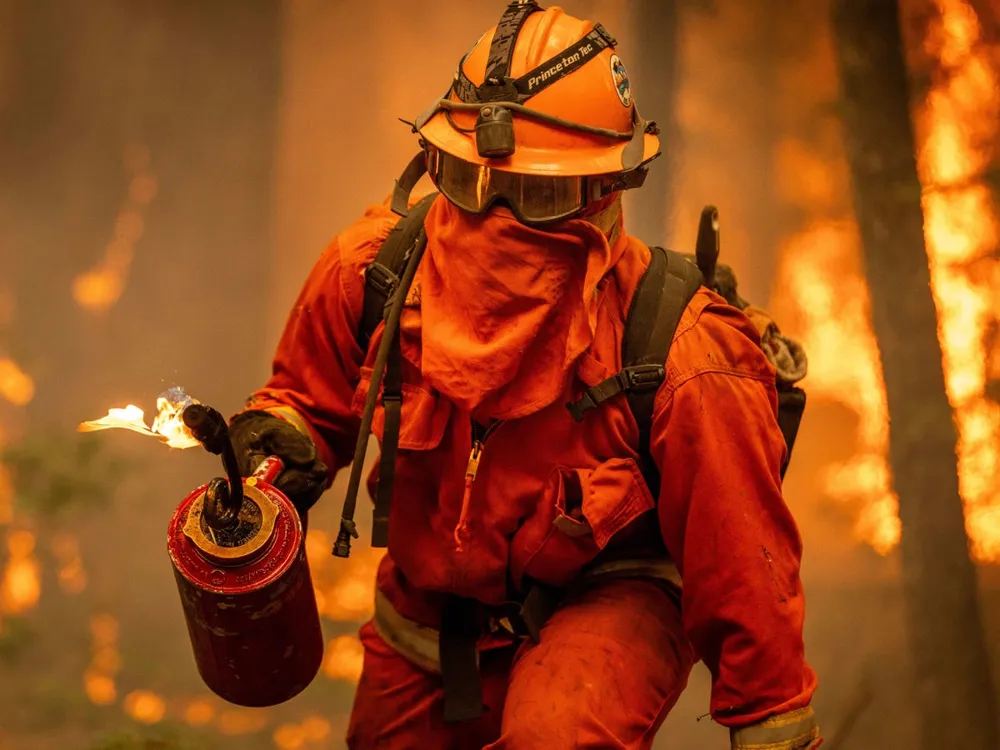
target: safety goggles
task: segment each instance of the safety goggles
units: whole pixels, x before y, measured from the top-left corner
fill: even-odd
[[[514,173],[468,162],[425,143],[426,169],[437,189],[457,207],[474,214],[484,214],[499,202],[507,206],[522,224],[544,224],[571,218],[583,212],[587,207],[616,192],[641,186],[644,181],[648,170],[644,167],[627,172],[610,175],[580,176],[555,176]]]

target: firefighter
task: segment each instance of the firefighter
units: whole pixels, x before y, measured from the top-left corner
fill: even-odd
[[[366,654],[348,731],[348,746],[357,750],[419,748],[647,748],[686,685],[692,665],[701,659],[712,673],[711,716],[730,730],[732,747],[817,748],[820,740],[810,703],[817,682],[804,657],[800,533],[782,497],[780,472],[786,449],[776,419],[775,373],[748,318],[703,287],[681,316],[654,404],[647,454],[662,478],[653,488],[644,474],[637,423],[621,398],[577,422],[565,405],[621,368],[622,329],[639,279],[650,262],[650,249],[624,229],[621,192],[638,187],[660,149],[655,127],[641,118],[616,41],[602,26],[529,1],[515,2],[462,60],[449,92],[414,123],[422,149],[419,161],[438,191],[425,218],[426,248],[400,319],[398,337],[400,393],[391,419],[387,397],[376,409],[371,429],[382,442],[394,431],[388,549],[378,571],[374,617],[359,632]],[[273,375],[230,424],[245,474],[271,452],[288,465],[279,482],[304,516],[354,454],[363,409],[384,327],[362,337],[367,269],[399,218],[386,200],[337,237],[319,259],[294,306],[274,358]],[[551,605],[530,629],[508,605],[532,594]],[[368,480],[373,497],[388,480],[385,461]]]

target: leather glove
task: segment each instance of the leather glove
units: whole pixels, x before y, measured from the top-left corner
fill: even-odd
[[[282,459],[286,466],[273,485],[285,494],[302,517],[314,505],[327,487],[328,467],[319,460],[316,447],[312,440],[287,421],[265,411],[251,410],[236,415],[230,422],[229,432],[242,477],[250,476],[266,456],[274,455]]]

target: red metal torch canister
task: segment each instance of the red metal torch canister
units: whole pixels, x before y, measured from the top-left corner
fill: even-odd
[[[225,700],[244,707],[269,707],[293,698],[313,681],[322,661],[324,642],[306,555],[303,525],[292,503],[271,484],[284,468],[279,458],[266,458],[251,477],[240,480],[225,424],[218,412],[199,405],[200,411],[183,417],[189,426],[200,419],[211,420],[215,442],[192,430],[210,452],[223,454],[230,480],[216,479],[188,494],[175,511],[168,528],[168,547],[199,674],[209,688]]]

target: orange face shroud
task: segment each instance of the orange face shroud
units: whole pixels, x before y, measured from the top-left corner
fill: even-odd
[[[617,41],[603,26],[567,16],[558,8],[542,9],[532,0],[511,3],[491,35],[488,31],[461,61],[449,90],[412,124],[414,132],[419,133],[422,152],[415,157],[397,183],[392,210],[405,215],[409,194],[422,176],[428,172],[438,190],[459,208],[474,214],[486,213],[498,200],[506,204],[523,224],[543,224],[577,216],[588,206],[615,193],[643,185],[650,162],[659,155],[658,127],[640,116],[633,101],[631,87],[625,67],[614,51]]]

